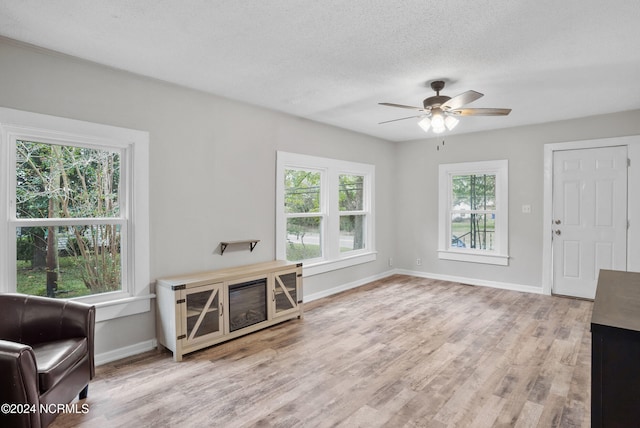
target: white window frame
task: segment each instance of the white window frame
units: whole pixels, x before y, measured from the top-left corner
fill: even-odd
[[[296,217],[300,214],[287,215],[284,204],[285,198],[284,176],[287,169],[301,169],[321,172],[320,213],[309,213],[308,216],[322,216],[321,227],[322,257],[303,260],[303,276],[310,276],[376,260],[377,254],[375,247],[374,197],[375,193],[375,166],[366,164],[300,154],[277,151],[276,197],[276,255],[278,259],[286,260],[286,230],[287,218],[291,216]],[[365,215],[365,248],[341,253],[339,247],[340,225],[340,216],[351,213],[339,210],[339,175],[359,175],[364,177],[364,191],[363,210],[353,213]]]
[[[20,219],[15,216],[15,153],[17,140],[34,141],[52,144],[81,146],[102,149],[117,150],[121,155],[121,178],[124,184],[120,190],[122,218],[92,219],[83,222],[113,223],[124,222],[122,238],[128,243],[121,248],[124,259],[122,277],[122,290],[79,297],[73,299],[97,305],[96,321],[101,321],[150,311],[150,299],[154,297],[149,291],[150,282],[149,239],[148,166],[149,136],[146,132],[28,112],[0,107],[0,187],[0,278],[0,292],[16,292],[16,252],[15,227],[34,225],[43,220]],[[63,220],[55,223],[72,223],[77,220]]]
[[[480,263],[507,266],[509,261],[508,242],[508,160],[495,160],[492,161],[469,162],[439,165],[439,234],[438,255],[439,259]],[[494,250],[489,250],[453,247],[451,241],[452,177],[462,175],[483,175],[496,175],[496,224]]]

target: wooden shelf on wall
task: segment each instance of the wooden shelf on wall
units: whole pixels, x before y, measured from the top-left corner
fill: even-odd
[[[228,245],[230,245],[249,244],[250,248],[251,253],[252,252],[257,244],[261,240],[240,240],[238,241],[221,241],[220,244],[220,253],[222,256]]]

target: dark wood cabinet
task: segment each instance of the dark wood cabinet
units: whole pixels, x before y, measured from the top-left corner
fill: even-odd
[[[640,273],[600,270],[591,323],[592,341],[592,398],[591,413],[592,427],[636,427],[640,422]]]

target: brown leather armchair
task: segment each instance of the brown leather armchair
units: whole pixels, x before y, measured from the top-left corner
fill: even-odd
[[[95,307],[80,302],[17,294],[0,294],[0,404],[7,404],[16,406],[5,406],[0,414],[0,426],[15,427],[47,427],[55,418],[57,405],[69,404],[77,394],[83,400],[87,395],[89,382],[95,375],[94,350]],[[21,414],[10,411],[21,410]]]

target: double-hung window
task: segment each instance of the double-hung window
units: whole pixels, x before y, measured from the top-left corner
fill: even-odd
[[[0,272],[2,283],[0,290],[60,298],[78,298],[92,303],[114,305],[125,300],[147,300],[127,307],[112,308],[114,314],[129,314],[149,310],[148,220],[148,134],[144,132],[0,108],[2,164],[0,183],[2,229],[0,233]],[[97,319],[109,319],[110,315],[99,307]]]
[[[277,204],[276,249],[278,258],[304,262],[305,276],[375,260],[373,198],[374,166],[364,164],[283,152],[277,152]]]
[[[503,265],[508,264],[508,163],[507,160],[474,162],[439,165],[439,258],[444,259]]]
[[[94,147],[71,141],[52,140],[47,137],[26,135],[20,138],[13,138],[9,141],[11,153],[15,155],[14,172],[10,189],[11,210],[9,223],[15,228],[16,244],[16,291],[20,293],[65,298],[120,291],[127,268],[127,246],[128,228],[125,193],[119,184],[125,180],[123,167],[126,163],[126,150],[104,146]]]

